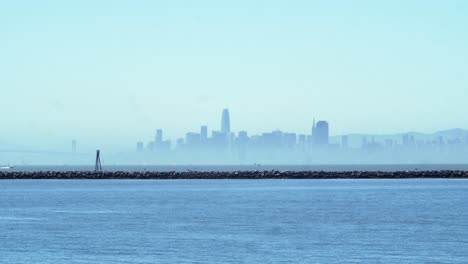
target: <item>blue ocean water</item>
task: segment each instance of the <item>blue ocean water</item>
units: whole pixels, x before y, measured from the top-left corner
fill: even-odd
[[[468,263],[468,180],[413,179],[409,180],[180,180],[158,181],[106,180],[83,180],[8,180],[0,181],[0,263],[387,263]]]

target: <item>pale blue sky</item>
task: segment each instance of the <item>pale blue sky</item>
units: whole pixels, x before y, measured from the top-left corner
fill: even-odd
[[[330,120],[332,134],[359,132],[368,133],[388,133],[410,131],[428,132],[455,127],[468,128],[468,1],[328,1],[257,1],[249,0],[221,1],[217,0],[177,1],[56,0],[28,1],[15,0],[0,2],[0,66],[1,112],[0,143],[46,144],[77,139],[81,142],[130,145],[139,140],[150,141],[156,128],[161,128],[172,138],[182,136],[186,130],[197,131],[202,124],[207,124],[210,130],[219,129],[222,109],[228,107],[231,113],[231,126],[234,131],[245,130],[254,133],[276,129],[309,134],[313,118]]]

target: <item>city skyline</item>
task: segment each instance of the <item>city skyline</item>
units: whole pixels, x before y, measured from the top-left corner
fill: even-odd
[[[186,140],[187,136],[192,137],[192,140],[198,140],[206,143],[207,139],[217,133],[232,132],[236,137],[240,134],[251,136],[260,135],[273,132],[283,132],[293,134],[297,137],[297,141],[301,140],[301,137],[309,135],[316,129],[320,139],[318,145],[323,144],[329,144],[331,139],[331,144],[342,144],[343,136],[347,137],[352,136],[373,138],[391,138],[396,142],[404,142],[401,138],[405,135],[415,134],[428,135],[441,132],[448,130],[466,130],[461,128],[448,128],[444,130],[434,131],[427,133],[416,131],[408,131],[397,133],[383,133],[379,134],[365,133],[358,131],[342,134],[333,133],[334,129],[329,129],[329,122],[325,120],[316,120],[316,117],[304,118],[312,120],[311,130],[304,132],[298,132],[291,129],[284,129],[262,130],[258,133],[252,132],[242,128],[237,128],[231,129],[231,122],[229,108],[224,108],[222,111],[219,128],[215,126],[211,127],[203,123],[198,128],[189,130],[189,132],[182,133],[182,136],[175,136],[167,132],[166,128],[157,128],[153,134],[154,140],[149,140],[148,137],[140,137],[142,148],[157,148],[169,149],[174,148],[177,144]],[[24,144],[20,142],[14,142],[10,145],[6,142],[0,140],[0,150],[16,150],[22,150],[22,149],[30,151],[42,150],[47,151],[47,148],[41,148],[34,145]],[[115,146],[109,148],[108,145],[103,144],[96,147],[109,149],[112,151],[122,151],[129,150],[130,140],[124,145],[116,142],[123,142],[118,139],[114,142],[110,143]],[[72,137],[72,152],[76,152],[78,142],[85,146],[85,149],[96,148],[91,146],[95,144],[91,141],[87,141],[79,137]],[[68,143],[68,139],[60,143],[57,139],[49,150],[56,150],[59,142],[61,151],[66,151]],[[345,145],[350,145],[355,148],[360,146],[360,144],[350,144],[347,138]],[[378,141],[385,144],[385,139],[377,140]],[[133,138],[134,143],[136,136],[128,135]],[[465,139],[465,138],[465,134],[459,138]],[[465,140],[468,142],[468,134]],[[400,139],[394,139],[397,135]],[[317,139],[313,139],[314,144]],[[163,130],[164,132],[164,141],[163,138]],[[144,133],[150,135],[152,133]],[[200,139],[193,139],[195,137]]]
[[[191,4],[175,1],[153,1],[140,5],[126,1],[93,1],[87,0],[71,2],[49,0],[45,3],[8,1],[0,3],[0,32],[4,41],[0,42],[1,104],[0,144],[24,144],[40,147],[57,146],[57,142],[67,142],[72,138],[95,145],[111,148],[113,144],[129,145],[136,138],[153,137],[154,127],[164,127],[166,133],[178,137],[184,135],[186,129],[197,127],[202,123],[212,127],[219,125],[219,114],[212,115],[213,109],[231,108],[231,129],[240,128],[256,133],[278,129],[308,133],[314,115],[334,124],[331,134],[338,135],[357,132],[377,134],[413,131],[430,132],[455,127],[468,127],[467,89],[468,77],[464,71],[468,67],[467,2],[451,0],[441,2],[413,1],[360,1],[351,3],[344,1],[247,1],[224,2],[204,0]]]
[[[170,140],[162,140],[162,129],[156,129],[156,141],[149,141],[146,146],[144,142],[137,142],[136,157],[132,160],[137,163],[142,162],[146,164],[229,164],[286,164],[356,164],[393,163],[397,164],[414,163],[438,163],[465,162],[465,156],[468,156],[468,130],[462,131],[452,130],[459,135],[437,135],[430,137],[414,133],[406,133],[390,136],[343,135],[331,141],[330,132],[330,124],[325,120],[314,120],[309,134],[304,134],[277,130],[255,134],[251,134],[245,130],[231,130],[229,109],[225,108],[222,112],[220,126],[211,130],[211,135],[208,135],[208,127],[204,125],[200,126],[199,132],[187,132],[184,138],[178,138],[172,145]]]
[[[225,131],[236,133],[248,133],[251,135],[260,135],[264,133],[268,133],[268,130],[257,130],[259,133],[250,133],[246,129],[238,128],[231,131],[230,113],[228,108],[224,108],[222,112],[220,125],[218,130],[214,125],[214,129],[210,130],[208,125],[200,125],[198,134],[196,130],[192,129],[188,132],[182,133],[178,136],[175,136],[168,133],[162,128],[155,129],[154,140],[152,141],[145,140],[145,142],[153,143],[156,145],[166,145],[162,148],[168,148],[168,143],[173,144],[177,143],[178,140],[186,138],[187,134],[197,134],[201,139],[201,141],[205,141],[213,132],[218,133],[222,133]],[[314,117],[308,119],[313,120],[311,127],[308,132],[298,132],[286,129],[277,129],[269,130],[269,132],[281,131],[290,131],[298,136],[305,135],[312,133],[316,127],[320,127],[323,126],[325,136],[322,135],[320,141],[325,142],[327,145],[330,138],[340,138],[343,136],[350,136],[350,135],[370,137],[395,137],[396,135],[401,136],[412,134],[428,135],[451,130],[468,130],[459,127],[442,129],[441,130],[426,132],[405,130],[405,131],[394,133],[364,133],[360,131],[354,131],[342,134],[333,133],[333,130],[330,130],[328,121],[324,120],[318,120]],[[83,142],[83,140],[76,140],[81,138],[75,136],[72,140],[72,148],[74,153],[77,148],[77,141]],[[26,145],[16,144],[24,149]],[[163,129],[165,137],[163,142]],[[0,147],[2,143],[6,143],[0,141]],[[88,142],[88,144],[92,144],[92,142]],[[335,140],[335,143],[339,142]]]
[[[231,113],[227,107],[220,111],[218,126],[210,127],[202,123],[198,128],[188,130],[183,137],[174,137],[161,127],[153,130],[152,136],[146,137],[125,146],[118,145],[111,148],[104,146],[97,147],[79,137],[73,139],[59,148],[48,147],[40,149],[25,145],[18,148],[9,148],[0,143],[0,160],[7,160],[6,164],[39,162],[41,164],[47,164],[61,160],[69,164],[82,164],[88,162],[86,157],[96,149],[101,149],[111,161],[116,163],[124,161],[134,164],[179,164],[241,164],[268,163],[285,164],[353,163],[394,163],[419,162],[424,163],[465,162],[465,156],[468,156],[468,130],[454,129],[427,134],[414,132],[382,135],[353,133],[340,135],[333,135],[335,124],[312,117],[310,128],[307,133],[299,133],[292,130],[281,130],[277,129],[255,133],[231,125]]]
[[[360,135],[365,138],[369,137],[368,139],[373,142],[380,142],[388,144],[388,139],[379,140],[375,141],[375,137],[390,137],[401,136],[401,140],[392,139],[392,144],[396,144],[400,143],[406,146],[410,140],[415,141],[414,136],[419,133],[408,131],[408,132],[393,134],[380,134],[371,135],[361,134],[357,132],[348,134],[338,135],[333,135],[330,131],[330,127],[328,121],[324,120],[316,120],[315,116],[309,133],[286,132],[278,129],[268,132],[262,132],[258,134],[251,134],[246,130],[241,128],[231,132],[230,116],[228,107],[222,110],[221,120],[219,129],[214,128],[209,136],[209,130],[207,125],[201,125],[199,132],[192,130],[186,133],[184,137],[175,138],[167,137],[167,135],[163,142],[163,129],[161,128],[156,129],[156,140],[147,142],[147,148],[152,149],[156,149],[156,145],[164,145],[159,147],[167,150],[171,148],[171,143],[175,143],[172,147],[172,149],[175,145],[186,144],[186,142],[198,144],[202,143],[206,143],[209,138],[230,137],[238,137],[261,136],[267,133],[272,133],[279,132],[288,134],[294,137],[294,143],[299,142],[310,135],[309,144],[320,146],[336,144],[343,146],[349,147],[349,136],[353,135],[358,136]],[[330,142],[331,136],[341,138],[340,142]],[[462,135],[461,140],[468,142],[468,132]],[[363,144],[367,143],[367,139],[363,139]],[[137,143],[144,143],[142,140]]]

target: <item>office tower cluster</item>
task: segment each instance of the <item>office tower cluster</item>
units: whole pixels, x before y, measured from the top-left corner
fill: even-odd
[[[171,141],[167,140],[163,141],[162,136],[162,129],[158,129],[156,132],[155,140],[148,143],[146,149],[148,151],[153,152],[166,153],[170,151],[178,151],[182,150],[186,151],[209,150],[215,150],[219,151],[228,150],[231,145],[235,140],[235,136],[230,129],[230,118],[228,109],[224,109],[222,113],[221,124],[220,130],[215,130],[211,132],[211,136],[209,137],[208,126],[204,125],[201,126],[199,132],[187,132],[184,138],[180,138],[176,140],[176,144],[171,149]],[[144,152],[145,150],[143,142],[137,142],[137,152]]]
[[[468,153],[468,134],[450,139],[444,137],[440,135],[435,138],[424,138],[413,133],[385,136],[360,135],[356,134],[331,137],[329,123],[323,120],[313,121],[310,133],[299,134],[277,130],[254,135],[242,130],[236,133],[231,130],[231,117],[228,109],[223,109],[219,129],[210,132],[208,126],[203,125],[196,131],[186,133],[184,137],[178,139],[172,144],[170,140],[164,139],[162,129],[157,129],[153,140],[145,145],[142,141],[137,143],[137,152],[141,153],[140,157],[148,163],[175,164],[249,164],[260,163],[291,164],[330,163],[395,163],[418,162],[442,162],[446,159],[454,160],[464,153]]]
[[[205,149],[224,150],[228,150],[236,147],[247,148],[259,148],[272,149],[276,148],[283,149],[291,149],[299,147],[303,149],[308,148],[314,145],[319,146],[325,146],[329,145],[329,126],[327,121],[319,121],[313,124],[312,131],[309,135],[283,132],[278,130],[250,136],[247,131],[239,131],[238,134],[231,132],[230,115],[228,109],[223,109],[221,117],[221,123],[220,130],[212,130],[209,137],[208,128],[205,124],[201,126],[199,132],[187,132],[184,138],[177,139],[175,145],[172,150],[182,149],[189,150],[201,150]],[[163,133],[162,129],[156,130],[155,140],[148,143],[146,149],[148,151],[167,151],[171,150],[171,141],[167,140],[163,141],[162,137]],[[137,142],[137,152],[144,152],[145,148],[143,142]]]
[[[156,132],[154,141],[152,141],[148,142],[147,146],[147,150],[152,151],[156,151],[160,152],[161,151],[169,151],[171,147],[171,141],[169,140],[163,140],[163,133],[162,129],[157,129]],[[144,143],[142,142],[137,142],[137,152],[144,152],[145,148],[144,147]]]

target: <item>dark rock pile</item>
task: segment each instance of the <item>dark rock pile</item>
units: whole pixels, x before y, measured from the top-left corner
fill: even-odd
[[[162,180],[175,179],[392,179],[415,178],[468,178],[468,171],[463,171],[451,170],[449,171],[397,171],[393,172],[381,171],[338,171],[334,172],[330,171],[247,171],[225,172],[199,172],[195,171],[181,172],[173,172],[139,171],[132,172],[122,171],[106,171],[102,172],[84,171],[51,171],[29,172],[0,172],[0,179],[158,179]]]

